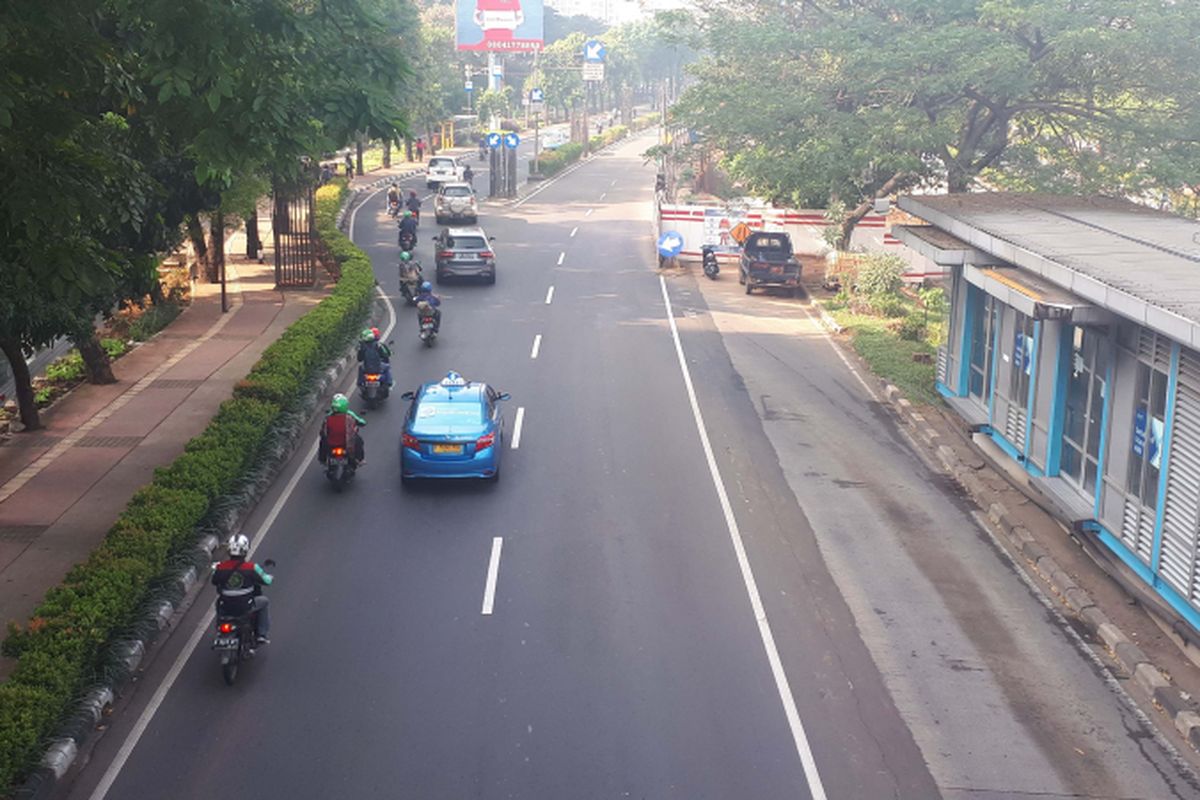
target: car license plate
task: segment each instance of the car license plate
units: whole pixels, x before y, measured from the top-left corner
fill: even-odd
[[[431,451],[435,454],[453,454],[458,455],[462,453],[463,449],[462,445],[456,444],[434,444]]]
[[[237,637],[233,636],[220,636],[215,639],[213,646],[216,649],[237,649],[239,645],[239,641]]]
[[[770,272],[772,274],[778,275],[783,273],[783,268],[779,266],[774,266],[776,267],[771,267]]]

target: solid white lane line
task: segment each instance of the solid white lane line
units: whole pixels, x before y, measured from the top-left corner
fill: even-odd
[[[503,537],[494,537],[493,540],[486,580],[481,614],[485,615],[492,615],[495,591],[498,577],[498,571],[503,542]]]
[[[203,616],[160,685],[145,708],[91,795],[88,800],[104,800],[122,769],[200,641],[212,624],[215,614],[215,603]],[[271,528],[292,494],[308,466],[316,456],[318,443],[314,443],[297,466],[281,494],[272,507],[262,524],[251,538],[251,556],[255,552]],[[395,307],[381,288],[376,287],[388,310],[389,322],[381,338],[386,340],[393,330],[396,323]],[[352,239],[357,211],[366,201],[352,211],[348,229]],[[350,395],[355,389],[356,377],[352,370],[345,393]],[[367,197],[368,202],[375,194],[386,190],[382,189]]]
[[[557,262],[557,265],[561,266],[563,264],[565,257],[565,250],[564,252],[560,252],[560,255]]]
[[[571,231],[570,236],[570,238],[574,238],[578,231],[578,226],[577,226]]]
[[[552,284],[548,289],[545,300],[545,304],[551,304],[553,298],[554,292],[554,287]]]
[[[585,213],[585,217],[590,216],[593,212],[594,208],[589,208]]]
[[[826,800],[826,794],[784,669],[726,489],[718,468],[699,405],[681,342],[664,278],[660,274],[660,285],[670,329],[689,401],[705,457],[719,501],[774,679],[805,775],[812,800]]]
[[[607,194],[607,192],[605,192],[600,195],[600,200],[604,200],[606,198]]]
[[[510,447],[515,450],[519,448],[523,425],[525,411],[525,407],[519,407],[516,416],[512,441]]]
[[[534,338],[530,357],[533,359],[537,359],[539,354],[542,340],[542,334],[537,334]]]

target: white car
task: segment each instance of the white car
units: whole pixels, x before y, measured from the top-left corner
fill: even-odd
[[[435,156],[430,158],[427,165],[426,182],[427,188],[433,188],[445,182],[462,181],[462,170],[457,164],[455,158],[444,156]]]
[[[478,220],[478,206],[475,194],[471,186],[464,182],[446,182],[441,185],[435,197],[434,204],[436,222],[439,226],[454,223],[466,223],[474,225]]]
[[[540,135],[540,147],[544,150],[555,150],[565,144],[569,141],[569,136],[563,131],[555,130],[551,130]]]

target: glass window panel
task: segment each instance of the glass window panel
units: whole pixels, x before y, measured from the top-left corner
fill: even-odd
[[[1080,451],[1070,444],[1064,441],[1061,457],[1060,466],[1060,471],[1077,482],[1080,480],[1080,474],[1082,461]]]
[[[1097,475],[1097,466],[1095,461],[1088,459],[1085,463],[1085,470],[1083,487],[1088,494],[1094,495],[1095,491]]]

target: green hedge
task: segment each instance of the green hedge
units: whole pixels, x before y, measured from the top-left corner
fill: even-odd
[[[136,621],[155,584],[168,577],[175,557],[196,543],[198,526],[211,509],[215,499],[230,491],[260,458],[268,432],[283,413],[295,407],[310,386],[318,370],[345,347],[354,331],[360,328],[372,302],[374,280],[369,259],[336,229],[335,218],[346,190],[344,181],[322,187],[317,194],[318,231],[342,266],[341,277],[331,294],[295,323],[269,347],[203,432],[191,440],[176,461],[156,471],[152,483],[138,491],[95,551],[46,596],[24,628],[12,624],[2,652],[18,660],[10,679],[0,686],[0,787],[9,787],[28,773],[78,695],[97,680],[105,648]]]
[[[538,156],[539,170],[546,178],[554,175],[581,158],[583,149],[582,144],[575,142],[569,142],[552,151],[546,152]],[[595,151],[625,137],[632,131],[640,130],[658,119],[654,114],[635,119],[633,126],[615,125],[606,129],[601,133],[589,139],[589,149]]]

